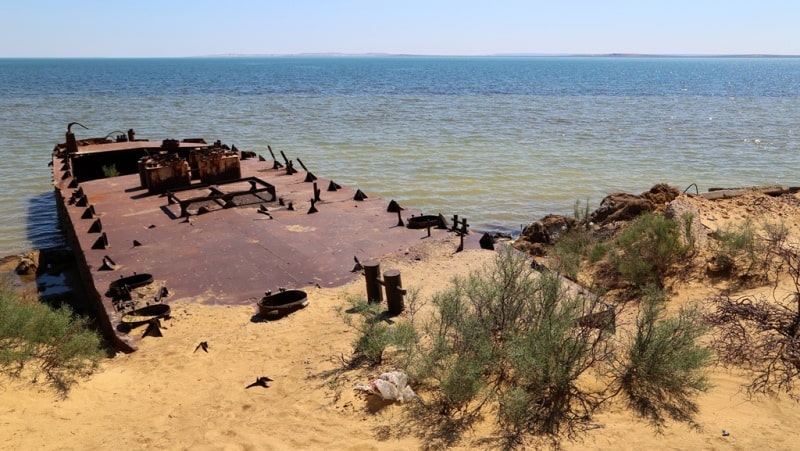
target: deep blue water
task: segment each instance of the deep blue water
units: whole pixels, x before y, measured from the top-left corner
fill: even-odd
[[[5,97],[46,95],[78,97],[103,95],[131,99],[147,96],[216,95],[239,96],[294,95],[360,96],[413,95],[471,96],[478,95],[672,97],[797,97],[800,93],[800,60],[792,58],[725,58],[539,57],[533,58],[511,57],[336,57],[282,57],[275,58],[101,59],[0,59],[0,94]]]
[[[80,138],[135,128],[138,137],[154,139],[202,137],[265,154],[267,144],[293,158],[300,157],[312,172],[427,212],[466,215],[477,229],[518,232],[521,226],[547,213],[571,213],[576,199],[594,206],[612,191],[641,192],[662,181],[683,189],[695,182],[700,188],[777,183],[799,186],[800,59],[789,58],[471,57],[279,57],[271,58],[93,59],[0,59],[0,150],[4,158],[0,171],[0,255],[58,244],[49,170],[50,149],[63,138],[67,122],[78,121],[92,130],[75,129]]]

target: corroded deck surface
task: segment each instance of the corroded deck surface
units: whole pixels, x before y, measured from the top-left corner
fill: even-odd
[[[284,200],[284,207],[276,201],[252,203],[248,206],[225,208],[212,204],[209,213],[181,217],[179,205],[169,203],[167,196],[151,194],[141,186],[138,174],[89,181],[68,187],[71,180],[57,160],[54,167],[57,200],[68,217],[67,226],[88,290],[94,293],[108,316],[105,326],[117,330],[122,313],[106,293],[110,282],[133,273],[151,273],[157,283],[164,283],[170,292],[165,302],[182,299],[211,304],[253,304],[268,290],[309,286],[334,287],[361,276],[352,272],[355,257],[362,261],[403,253],[426,238],[427,231],[399,226],[397,213],[386,212],[389,201],[371,196],[362,201],[354,200],[355,190],[344,187],[335,192],[327,191],[329,180],[316,179],[320,194],[316,213],[308,214],[314,196],[313,183],[305,181],[306,171],[288,175],[284,169],[273,169],[271,161],[241,160],[242,177],[257,177],[275,186],[277,196]],[[135,349],[135,340],[123,332],[116,331],[120,343]],[[79,187],[86,196],[87,205],[79,206],[72,197]],[[431,239],[443,238],[452,232],[433,228]],[[406,210],[401,213],[404,220],[419,212]],[[477,238],[471,233],[468,246],[477,247]],[[96,245],[104,232],[107,242],[106,247]],[[94,218],[86,214],[89,204],[94,208]],[[246,189],[247,183],[241,188],[226,185],[225,189]],[[191,192],[183,192],[180,198],[191,197]],[[287,208],[289,201],[295,206],[293,212]]]

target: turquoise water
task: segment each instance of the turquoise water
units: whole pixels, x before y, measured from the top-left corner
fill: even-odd
[[[53,145],[63,140],[67,122],[78,121],[91,130],[74,129],[80,138],[135,128],[140,139],[203,137],[267,155],[267,144],[293,158],[300,157],[313,173],[425,212],[467,217],[476,229],[517,233],[523,225],[548,213],[571,213],[577,199],[595,208],[604,196],[615,191],[641,192],[662,181],[684,189],[695,183],[701,188],[777,183],[800,186],[800,58],[586,58],[281,57],[270,58],[104,59],[0,59],[0,150],[4,159],[0,168],[0,255],[61,244],[54,207],[50,171],[47,165]]]

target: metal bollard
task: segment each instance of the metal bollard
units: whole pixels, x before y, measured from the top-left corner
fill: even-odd
[[[385,287],[389,314],[394,316],[400,314],[404,309],[404,295],[406,294],[406,290],[402,288],[401,281],[400,271],[395,269],[388,270],[383,273],[384,280],[383,283]]]
[[[383,302],[383,296],[381,288],[382,282],[379,278],[380,270],[380,263],[375,260],[370,260],[363,263],[366,284],[367,298],[368,304],[377,303],[379,304]]]

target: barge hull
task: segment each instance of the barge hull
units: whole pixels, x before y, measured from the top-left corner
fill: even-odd
[[[304,171],[289,171],[272,159],[252,158],[239,160],[241,179],[208,184],[194,179],[189,186],[170,192],[154,193],[145,186],[143,177],[137,173],[84,180],[74,174],[90,173],[86,168],[76,172],[75,161],[97,158],[104,162],[113,161],[113,153],[143,155],[159,149],[162,143],[136,141],[128,144],[87,142],[70,152],[61,145],[54,150],[53,171],[57,206],[87,292],[97,310],[100,326],[122,351],[134,351],[139,338],[120,325],[125,311],[152,302],[174,302],[178,300],[217,305],[246,304],[255,306],[265,291],[309,286],[336,287],[360,277],[360,272],[354,272],[354,257],[363,261],[403,254],[422,240],[447,238],[451,232],[443,229],[411,230],[398,223],[401,215],[386,210],[389,202],[347,187],[331,191],[326,188],[339,185]],[[155,300],[149,297],[121,301],[110,294],[109,286],[116,280],[136,273],[149,273],[166,296]],[[204,147],[200,139],[173,145],[178,148]],[[420,212],[402,210],[405,220]]]

